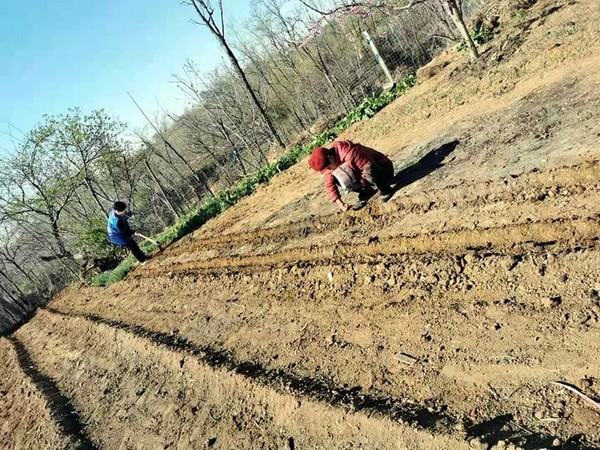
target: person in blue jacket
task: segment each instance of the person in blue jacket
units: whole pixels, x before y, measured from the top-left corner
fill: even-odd
[[[108,237],[111,243],[121,246],[127,247],[138,261],[142,264],[146,264],[147,257],[139,247],[134,238],[136,231],[131,229],[128,223],[128,217],[126,213],[127,206],[124,202],[118,201],[114,203],[114,204],[112,209],[109,214],[107,227]]]

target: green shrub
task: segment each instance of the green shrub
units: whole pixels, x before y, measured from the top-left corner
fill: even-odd
[[[130,255],[123,260],[116,268],[110,271],[103,272],[95,277],[90,281],[90,285],[95,286],[107,286],[123,279],[131,269],[135,263],[135,258]]]
[[[471,38],[476,46],[478,47],[492,40],[494,36],[493,30],[484,27],[480,28],[472,29],[470,33]],[[468,45],[466,41],[462,41],[458,47],[458,51],[464,51],[468,49]]]
[[[106,223],[105,219],[101,218],[96,218],[83,225],[82,229],[77,234],[77,241],[76,245],[78,250],[83,254],[86,259],[93,261],[100,267],[105,269],[115,267],[123,257],[123,249],[110,243],[107,238]]]

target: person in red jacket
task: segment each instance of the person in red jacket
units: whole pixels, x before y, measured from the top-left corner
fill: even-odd
[[[314,149],[308,161],[309,166],[314,170],[323,174],[325,190],[330,199],[338,205],[342,211],[346,211],[350,208],[341,198],[339,187],[341,183],[339,175],[341,169],[345,170],[342,175],[347,173],[354,182],[353,191],[364,192],[376,188],[380,193],[380,201],[387,202],[393,194],[390,184],[394,176],[393,162],[385,155],[371,148],[349,141],[337,141],[332,144],[332,148],[318,147]]]

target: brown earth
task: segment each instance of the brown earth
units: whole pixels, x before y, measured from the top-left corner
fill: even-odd
[[[129,275],[126,280],[110,287],[67,290],[0,346],[4,363],[0,376],[2,427],[0,446],[7,448],[280,448],[293,449],[600,448],[600,410],[552,381],[568,382],[593,399],[600,400],[600,28],[600,4],[597,0],[540,1],[524,13],[501,11],[502,31],[482,49],[482,61],[471,65],[464,54],[448,51],[421,73],[421,83],[371,120],[358,124],[342,136],[379,148],[392,156],[398,170],[399,192],[385,205],[375,198],[364,208],[339,215],[322,191],[321,181],[301,163]]]

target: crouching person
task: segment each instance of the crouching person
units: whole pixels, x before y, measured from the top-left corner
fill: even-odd
[[[128,222],[128,216],[126,212],[127,206],[124,202],[116,201],[109,215],[107,228],[109,241],[116,245],[127,247],[138,261],[142,264],[146,264],[147,258],[134,239],[135,231],[130,228]]]
[[[310,167],[324,175],[324,184],[326,192],[330,199],[338,205],[342,211],[346,211],[350,208],[341,198],[340,190],[355,191],[367,195],[375,190],[379,190],[381,201],[386,202],[390,199],[393,193],[390,184],[394,176],[393,162],[385,155],[371,148],[349,141],[337,141],[332,144],[332,148],[319,147],[315,148],[308,161]]]

